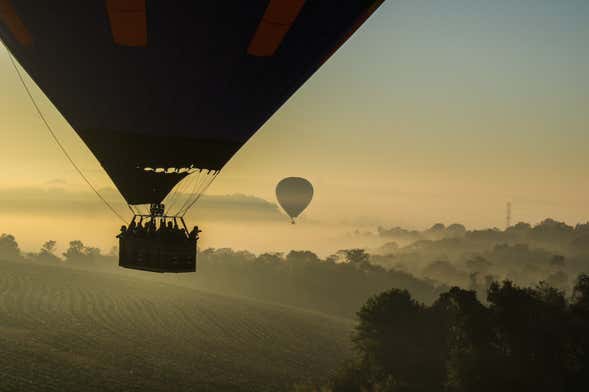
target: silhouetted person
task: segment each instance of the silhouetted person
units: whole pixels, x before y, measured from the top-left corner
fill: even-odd
[[[137,224],[136,223],[135,229],[135,233],[138,234],[142,231],[143,231],[143,218],[142,216]]]
[[[198,227],[199,226],[194,226],[193,230],[190,233],[189,237],[193,240],[198,240],[199,236],[199,233],[202,232]]]
[[[125,236],[127,233],[127,227],[124,225],[122,225],[120,229],[120,233],[116,236],[116,238],[120,238]]]
[[[128,232],[133,233],[135,231],[136,227],[135,217],[133,217],[132,221],[129,226],[127,230]]]
[[[161,218],[160,223],[158,230],[157,228],[157,235],[162,238],[165,237],[167,231],[165,219]]]
[[[137,228],[136,232],[138,237],[142,237],[146,235],[147,229],[147,222],[144,226],[141,219],[137,226]]]
[[[155,219],[151,219],[147,224],[146,222],[146,230],[149,235],[152,236],[155,234],[156,230],[156,224]]]

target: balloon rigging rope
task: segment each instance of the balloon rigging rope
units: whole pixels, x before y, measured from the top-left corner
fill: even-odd
[[[191,200],[191,195],[198,195],[201,183],[204,177],[206,180],[206,174],[204,174],[204,170],[201,169],[198,176],[196,178],[195,182],[193,183],[192,190],[187,194],[186,199],[186,200],[182,205],[178,211],[177,215],[181,216],[182,218],[182,211],[190,204]]]
[[[188,206],[183,212],[181,216],[182,218],[186,214],[201,197],[206,191],[214,181],[220,172],[216,171],[210,179],[210,180],[204,182],[203,185],[204,185],[199,192],[194,200]]]
[[[198,185],[200,182],[203,175],[202,169],[198,174],[194,174],[191,182],[186,184],[188,185],[183,189],[178,198],[179,204],[177,211],[174,213],[176,216],[180,216],[181,212],[190,201],[191,197],[198,189]]]
[[[173,204],[170,206],[170,210],[176,217],[181,209],[184,203],[183,199],[188,193],[190,188],[195,188],[198,180],[200,178],[201,172],[197,173],[194,173],[186,178],[186,180],[181,183],[182,186],[178,188],[178,192]],[[173,208],[178,205],[177,209]]]
[[[25,81],[11,53],[10,53],[3,41],[3,43],[8,53],[9,58],[14,68],[23,87],[36,111],[55,142],[71,164],[84,181],[98,197],[123,223],[127,222],[114,208],[98,191],[92,184],[68,153],[64,147],[41,111]],[[129,207],[133,213],[133,209],[129,206]]]
[[[196,185],[203,171],[199,171],[198,175],[194,173],[183,180],[176,188],[174,192],[170,198],[170,204],[168,208],[171,213],[175,209],[173,207],[179,202],[186,190],[192,186],[196,190]],[[178,215],[183,206],[181,206],[177,213],[172,213],[174,215]]]
[[[172,194],[167,196],[164,200],[164,205],[165,203],[167,210],[168,208],[168,212],[173,211],[173,207],[174,207],[178,199],[177,196],[179,192],[179,190],[182,186],[182,180],[180,183],[175,186],[173,191]]]
[[[198,201],[200,197],[207,187],[207,182],[212,180],[209,180],[209,173],[207,173],[199,182],[197,189],[193,194],[194,196],[191,198],[189,197],[179,213],[181,214],[182,218],[192,206]]]
[[[181,217],[183,218],[184,216],[200,198],[202,195],[214,181],[220,172],[221,171],[216,171],[208,182],[206,180],[204,184],[204,186],[197,195],[195,199],[190,203],[180,216]]]
[[[178,194],[180,193],[180,189],[185,185],[185,181],[191,176],[187,176],[189,177],[184,179],[180,181],[180,183],[175,186],[173,191],[172,194],[167,197],[165,203],[167,206],[169,212],[173,211],[173,207],[174,207],[178,200]]]

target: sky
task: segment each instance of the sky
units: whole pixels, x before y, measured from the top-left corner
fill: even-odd
[[[254,227],[246,218],[225,216],[222,224],[197,208],[192,218],[207,215],[214,246],[256,243],[258,248],[302,246],[311,239],[347,238],[346,233],[357,228],[375,229],[378,225],[423,228],[437,222],[461,222],[470,227],[504,227],[506,202],[512,202],[513,219],[535,223],[548,216],[573,224],[589,220],[587,161],[589,136],[589,2],[583,0],[446,0],[387,0],[367,23],[316,73],[231,160],[209,190],[208,195],[246,194],[275,202],[274,187],[285,176],[306,176],[314,185],[316,196],[294,232],[291,227],[259,226],[250,233],[256,240],[245,239],[240,225]],[[60,189],[67,193],[88,191],[42,125],[19,82],[5,50],[0,50],[0,132],[3,141],[0,156],[0,191]],[[39,89],[32,91],[66,149],[98,188],[113,187],[95,159]],[[57,222],[64,227],[87,224],[96,228],[86,236],[106,247],[119,223],[104,210],[95,226],[84,214],[63,216],[48,214],[47,222]],[[25,229],[40,216],[6,206],[0,232],[15,230],[29,247],[41,240]],[[271,227],[273,241],[266,241]],[[36,202],[43,206],[43,196]]]

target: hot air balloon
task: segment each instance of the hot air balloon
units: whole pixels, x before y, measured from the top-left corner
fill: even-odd
[[[306,179],[298,177],[288,177],[279,182],[276,187],[276,196],[280,205],[291,219],[291,223],[294,224],[296,219],[307,207],[311,202],[314,192],[312,184]]]
[[[41,4],[38,0],[0,0],[0,37],[12,54],[65,118],[96,157],[136,215],[132,219],[178,219],[187,231],[182,218],[227,162],[246,142],[285,102],[362,24],[385,0],[230,0],[224,1],[58,0]],[[120,264],[125,267],[159,271],[195,271],[196,240],[183,246],[164,241],[147,240],[139,244],[132,242],[129,235],[120,238]],[[137,206],[149,206],[149,213],[139,214]],[[190,193],[192,198],[182,199],[177,195]]]

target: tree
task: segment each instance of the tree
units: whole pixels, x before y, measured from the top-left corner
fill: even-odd
[[[563,293],[543,283],[534,288],[521,288],[506,280],[502,285],[494,282],[489,289],[488,300],[492,313],[496,339],[495,343],[500,354],[499,358],[495,362],[501,370],[496,373],[501,375],[503,388],[514,387],[518,390],[549,391],[560,391],[564,389],[569,354],[566,350],[569,346],[567,303]]]
[[[0,237],[0,258],[8,260],[16,260],[21,258],[21,253],[17,242],[14,236],[10,234],[3,233]]]
[[[586,313],[589,317],[589,275],[586,274],[582,274],[577,278],[575,286],[573,290],[572,299],[572,307],[574,311]]]
[[[393,289],[370,298],[358,313],[358,324],[352,339],[359,355],[357,361],[348,363],[333,381],[334,391],[362,390],[369,391],[433,391],[462,392],[528,391],[541,392],[585,390],[589,381],[589,276],[581,275],[577,280],[571,300],[567,301],[563,292],[542,282],[535,287],[521,288],[508,281],[491,283],[488,291],[487,306],[479,302],[475,292],[455,287],[442,294],[432,306],[425,306],[413,300],[407,291]],[[346,389],[345,382],[356,387]]]
[[[585,233],[583,233],[577,237],[572,240],[570,245],[573,250],[580,253],[589,253],[589,234]]]
[[[363,249],[349,249],[343,250],[337,252],[342,254],[346,262],[353,265],[360,266],[358,267],[364,266],[369,263],[370,255]]]
[[[84,244],[80,240],[69,241],[69,248],[63,254],[65,260],[69,262],[73,261],[77,261],[85,257],[84,248]]]
[[[353,392],[373,390],[371,383],[367,378],[368,370],[359,363],[352,361],[348,361],[343,365],[331,380],[329,389],[333,392]]]
[[[446,230],[449,236],[454,237],[463,237],[466,233],[467,231],[464,225],[455,223],[448,226]]]
[[[256,258],[257,263],[268,264],[277,264],[281,263],[284,259],[283,258],[283,253],[279,252],[276,252],[272,253],[264,253],[260,255]]]
[[[412,299],[408,291],[393,289],[379,295],[371,297],[357,314],[359,322],[354,333],[353,340],[356,350],[360,353],[362,366],[369,371],[368,378],[374,384],[385,384],[393,390],[412,387],[416,391],[435,391],[436,386],[441,385],[440,377],[444,376],[444,369],[439,342],[442,340],[431,327],[436,324],[432,318],[433,314],[426,311],[425,306]]]
[[[55,255],[56,245],[56,241],[50,240],[44,243],[41,248],[38,254],[32,255],[36,260],[44,262],[60,262],[62,261],[59,257]]]
[[[383,255],[389,255],[393,254],[399,250],[399,246],[397,242],[391,241],[389,241],[381,246],[378,250],[379,253]]]
[[[468,276],[463,272],[457,269],[454,264],[451,263],[447,260],[435,260],[423,269],[423,276],[441,281],[449,282],[452,284],[458,284],[466,280]]]
[[[465,392],[472,391],[495,391],[494,380],[495,376],[490,374],[485,368],[493,356],[493,332],[490,311],[478,301],[475,291],[465,290],[455,287],[446,293],[441,294],[439,298],[433,305],[431,310],[436,313],[439,324],[435,327],[441,330],[445,344],[443,357],[445,358],[445,374],[439,377],[448,390]]]
[[[433,225],[428,231],[433,232],[441,232],[445,230],[445,225],[442,223],[437,223]]]
[[[483,257],[479,255],[475,255],[466,261],[466,266],[470,272],[484,273],[488,272],[493,265],[493,264]]]
[[[67,262],[92,262],[96,261],[100,256],[100,249],[93,247],[87,247],[79,240],[75,240],[69,242],[69,248],[62,254]]]
[[[316,263],[320,262],[319,257],[314,253],[310,251],[298,251],[292,250],[287,254],[286,259],[287,263],[299,264]]]
[[[589,330],[589,275],[583,274],[578,277],[572,293],[571,304],[571,325],[572,345],[575,349],[576,355],[572,364],[574,371],[570,378],[569,384],[570,390],[584,390],[589,383],[589,337],[587,333]]]
[[[41,249],[41,253],[45,253],[54,254],[55,249],[56,245],[56,241],[52,240],[49,240],[43,244]]]

